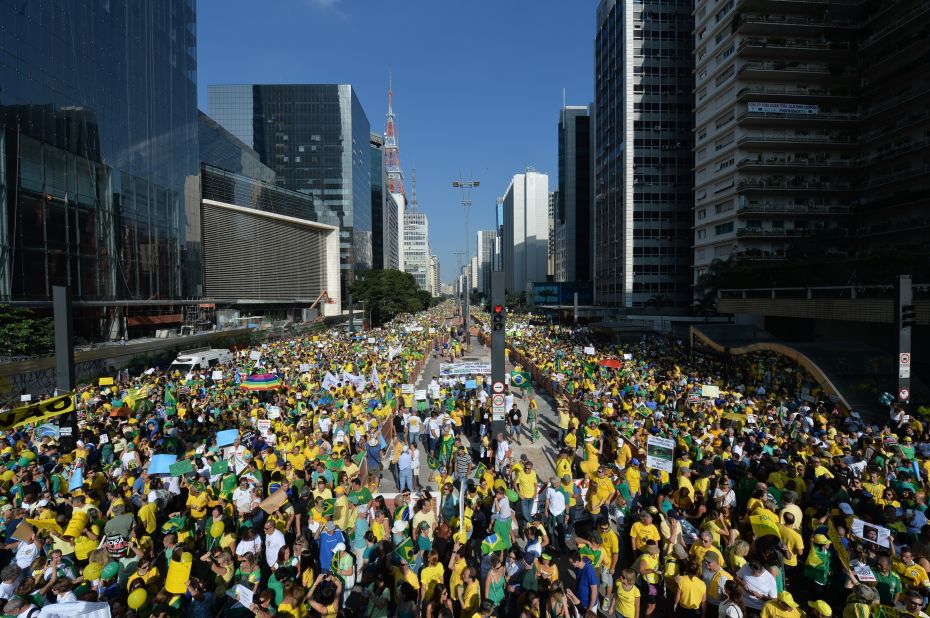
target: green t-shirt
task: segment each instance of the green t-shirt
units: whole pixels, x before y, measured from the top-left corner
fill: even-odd
[[[889,571],[888,575],[883,575],[877,570],[872,570],[876,580],[876,585],[880,598],[881,604],[892,606],[894,605],[894,597],[903,591],[902,583],[899,577],[896,573]]]
[[[348,497],[349,501],[356,506],[360,504],[369,504],[373,498],[371,491],[366,487],[362,487],[361,491],[355,491],[349,492]]]

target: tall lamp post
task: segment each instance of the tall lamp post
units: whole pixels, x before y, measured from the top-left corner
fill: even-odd
[[[464,266],[465,264],[464,289],[462,306],[463,326],[464,328],[465,350],[470,349],[470,318],[468,308],[469,304],[470,288],[468,272],[471,264],[470,257],[468,215],[468,209],[471,204],[470,196],[471,190],[479,186],[480,182],[476,180],[465,180],[459,179],[452,182],[452,187],[460,189],[462,194],[462,203],[464,215]]]

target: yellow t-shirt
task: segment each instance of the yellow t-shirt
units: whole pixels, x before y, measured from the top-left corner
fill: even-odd
[[[700,607],[706,595],[706,585],[701,578],[690,576],[681,576],[678,580],[678,586],[681,593],[679,604],[683,607],[690,609],[696,609]]]
[[[616,587],[616,601],[615,612],[624,618],[637,618],[636,613],[636,608],[635,601],[641,597],[640,590],[634,585],[629,590],[625,590],[622,583]]]
[[[801,618],[801,614],[798,609],[789,607],[784,609],[777,606],[775,602],[769,601],[763,607],[761,613],[761,618]]]
[[[601,565],[603,566],[610,567],[613,556],[619,556],[619,536],[612,530],[610,530],[606,533],[601,533],[601,543],[600,547],[601,551]]]
[[[196,495],[189,494],[186,504],[190,508],[192,517],[198,520],[202,519],[206,516],[209,499],[205,492],[201,492],[195,496]]]
[[[138,512],[138,516],[145,528],[146,533],[150,535],[154,533],[157,527],[156,508],[157,505],[153,502],[149,502],[141,507]]]
[[[804,551],[804,546],[803,537],[795,530],[785,525],[780,525],[781,537],[787,548],[791,553],[791,557],[785,557],[784,562],[785,566],[792,567],[797,566],[798,562],[798,557],[802,555]]]
[[[520,498],[527,499],[533,498],[536,494],[538,478],[535,471],[527,472],[521,470],[516,474],[515,483],[517,487],[517,492]]]
[[[637,521],[631,527],[630,535],[634,540],[636,550],[644,550],[647,541],[650,540],[660,541],[660,536],[658,530],[654,524],[647,525]]]
[[[462,597],[462,616],[469,616],[473,612],[477,611],[480,601],[480,593],[479,582],[476,580],[464,586]]]
[[[426,566],[421,569],[420,576],[421,587],[425,588],[424,601],[429,601],[434,591],[436,584],[442,583],[444,574],[444,567],[440,562],[433,566]]]

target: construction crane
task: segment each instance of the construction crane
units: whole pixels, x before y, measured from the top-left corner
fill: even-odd
[[[313,310],[320,304],[321,300],[325,299],[325,304],[332,304],[336,302],[335,300],[329,297],[328,293],[325,289],[316,299],[309,309]],[[322,322],[324,319],[323,311],[319,311],[317,316],[314,322]]]

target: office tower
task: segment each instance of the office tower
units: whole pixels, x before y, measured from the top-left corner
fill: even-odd
[[[547,277],[551,278],[555,276],[556,260],[556,214],[558,199],[558,190],[549,192],[548,201],[547,234],[548,242],[547,265]]]
[[[555,233],[556,244],[555,259],[555,280],[560,282],[575,281],[590,281],[593,254],[592,231],[592,214],[594,179],[594,147],[592,114],[587,106],[564,106],[561,111],[558,126],[558,160],[559,188],[556,194]]]
[[[285,188],[313,195],[317,222],[336,225],[340,228],[340,266],[342,273],[342,297],[346,299],[346,288],[355,278],[355,272],[372,267],[372,234],[370,125],[352,86],[345,84],[302,84],[298,85],[212,85],[208,87],[209,115],[234,135],[258,152],[262,162],[274,170],[279,184]]]
[[[655,303],[679,307],[690,306],[691,218],[690,211],[692,180],[693,77],[691,0],[601,0],[597,12],[597,32],[595,46],[595,146],[594,259],[593,275],[596,303],[633,308]]]
[[[241,312],[247,314],[275,312],[295,319],[325,293],[334,303],[319,303],[316,308],[326,316],[338,312],[340,297],[339,228],[312,221],[314,202],[311,195],[285,189],[274,184],[275,172],[261,163],[257,153],[207,116],[201,112],[198,119],[201,168],[204,295],[217,308],[217,321],[234,323]]]
[[[413,275],[420,289],[429,290],[429,266],[430,262],[429,231],[428,219],[425,213],[417,210],[407,210],[404,214],[404,238],[405,272]]]
[[[477,241],[478,275],[476,287],[480,295],[490,298],[490,271],[495,268],[496,243],[498,234],[496,230],[479,230],[477,233]]]
[[[371,151],[371,176],[372,242],[373,268],[399,270],[398,215],[398,205],[393,194],[388,189],[388,180],[384,161],[385,155],[383,137],[373,132],[370,137]]]
[[[470,263],[469,276],[469,286],[471,290],[478,290],[477,284],[479,276],[479,263],[477,255],[471,257]]]
[[[428,267],[429,273],[429,285],[428,289],[433,297],[438,297],[442,292],[442,286],[440,280],[440,263],[436,255],[430,255]]]
[[[502,259],[505,276],[505,289],[512,294],[528,291],[532,283],[546,281],[548,256],[548,206],[549,202],[548,175],[528,170],[526,172],[514,175],[502,199],[503,215]]]
[[[121,0],[73,2],[38,1],[23,3],[0,2],[0,195],[0,301],[28,301],[40,307],[50,307],[53,285],[70,285],[75,302],[75,335],[79,341],[153,334],[152,315],[163,325],[177,325],[183,320],[177,300],[199,298],[203,292],[201,256],[199,165],[196,89],[196,14],[194,3],[180,0],[142,4]]]

